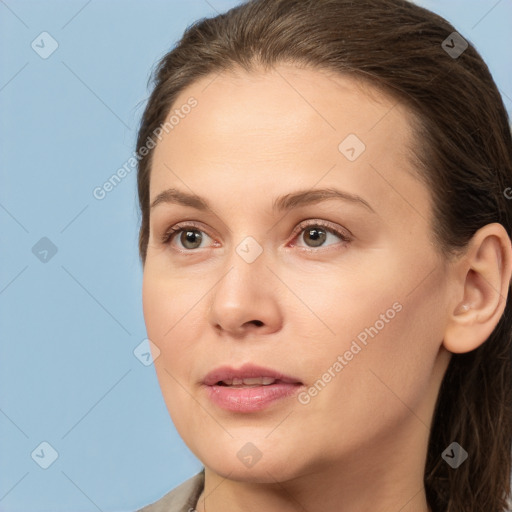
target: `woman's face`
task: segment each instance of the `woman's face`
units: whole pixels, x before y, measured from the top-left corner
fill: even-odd
[[[179,434],[205,466],[233,479],[267,482],[282,481],[341,464],[356,478],[359,469],[366,471],[399,464],[409,473],[412,466],[422,473],[433,407],[450,355],[442,345],[449,299],[449,267],[432,244],[431,225],[432,210],[430,192],[413,174],[409,148],[413,143],[407,109],[369,86],[362,88],[351,78],[282,65],[272,72],[230,74],[206,77],[184,90],[173,106],[173,128],[161,138],[154,151],[150,185],[151,214],[149,242],[143,280],[143,307],[149,339],[161,350],[154,363],[165,402]],[[208,207],[200,208],[198,200],[176,200],[176,193],[201,197]],[[236,377],[270,377],[264,381],[228,381]],[[183,230],[170,237],[165,234],[177,225]],[[250,373],[248,364],[266,368]]]

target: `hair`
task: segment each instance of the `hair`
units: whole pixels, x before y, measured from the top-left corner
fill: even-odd
[[[504,193],[512,177],[512,142],[508,114],[487,66],[471,43],[460,55],[450,55],[443,42],[456,31],[444,18],[405,0],[250,0],[214,17],[201,19],[188,27],[180,41],[157,64],[150,78],[154,88],[149,98],[139,126],[137,148],[139,153],[164,123],[178,95],[194,82],[204,77],[235,69],[248,71],[268,70],[282,63],[348,75],[384,91],[407,106],[413,120],[416,172],[430,190],[433,204],[433,233],[437,248],[448,257],[463,250],[478,229],[489,223],[502,223],[511,239],[511,202]],[[491,336],[478,348],[467,353],[453,354],[437,397],[429,439],[424,478],[427,500],[433,511],[456,512],[505,512],[510,491],[512,432],[512,321],[511,301],[507,300],[504,312]],[[138,195],[142,215],[139,237],[140,259],[145,264],[149,233],[149,185],[153,150],[149,150],[138,162]],[[455,440],[470,454],[468,460],[454,470],[442,458],[442,453]]]

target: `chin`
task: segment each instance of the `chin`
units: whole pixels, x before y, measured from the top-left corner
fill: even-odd
[[[222,477],[235,481],[251,483],[258,483],[271,484],[292,479],[297,475],[293,468],[290,464],[283,464],[282,461],[268,461],[264,462],[262,458],[257,464],[250,468],[244,467],[242,464],[234,462],[230,463],[215,463],[211,465],[204,462],[205,467]]]
[[[280,443],[273,443],[261,440],[253,443],[235,438],[223,443],[218,443],[216,447],[205,446],[192,450],[205,467],[224,478],[236,481],[258,483],[272,483],[289,480],[298,476],[303,468],[304,458],[298,458],[296,449],[290,446],[289,450]]]

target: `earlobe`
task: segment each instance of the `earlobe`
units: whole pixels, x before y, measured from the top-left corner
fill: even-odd
[[[459,298],[451,307],[443,343],[446,349],[453,353],[463,353],[472,351],[484,343],[492,333],[499,321],[504,311],[512,276],[512,248],[510,239],[505,229],[501,224],[493,223],[483,227],[476,232],[469,243],[466,252],[454,265],[453,271],[462,278],[453,282],[458,289],[453,294]]]

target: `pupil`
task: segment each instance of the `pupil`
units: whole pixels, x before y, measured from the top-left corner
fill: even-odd
[[[197,231],[187,231],[182,233],[182,242],[184,246],[189,248],[191,248],[187,246],[187,242],[188,243],[194,244],[198,242],[200,246],[202,237],[201,236]],[[196,238],[197,235],[197,240]]]
[[[314,247],[319,246],[325,241],[325,232],[323,229],[313,228],[308,230],[308,236],[312,239],[314,243],[313,244]]]

